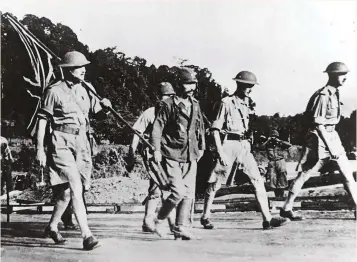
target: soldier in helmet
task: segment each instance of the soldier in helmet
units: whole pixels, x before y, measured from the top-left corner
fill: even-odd
[[[151,144],[155,147],[154,156],[155,163],[160,163],[165,174],[169,181],[168,185],[171,193],[163,203],[157,215],[148,226],[159,235],[162,235],[161,226],[162,222],[168,217],[172,210],[176,207],[176,217],[175,226],[173,231],[176,239],[181,237],[184,241],[194,238],[188,229],[192,204],[195,194],[195,186],[197,166],[197,161],[202,155],[205,148],[204,137],[205,131],[203,122],[203,118],[198,101],[193,96],[197,84],[197,80],[194,71],[189,68],[180,68],[178,84],[176,91],[177,95],[165,100],[160,103],[155,121],[154,121],[150,139]]]
[[[305,182],[309,179],[311,175],[320,171],[322,167],[331,161],[335,161],[339,169],[345,180],[344,184],[347,191],[352,197],[355,204],[357,200],[356,183],[353,177],[353,172],[348,161],[346,154],[338,134],[335,129],[340,120],[341,114],[341,105],[339,93],[339,88],[343,85],[346,80],[346,76],[349,71],[345,64],[340,62],[333,62],[328,66],[324,72],[328,74],[328,81],[326,85],[315,92],[309,100],[305,113],[307,118],[311,124],[306,145],[306,152],[302,166],[302,172],[299,172],[295,180],[292,184],[290,188],[288,197],[280,213],[281,216],[297,221],[304,218],[292,211],[294,201]]]
[[[50,172],[50,180],[53,192],[55,196],[55,206],[49,224],[46,228],[46,235],[50,236],[56,244],[62,244],[66,241],[58,231],[57,225],[70,200],[72,200],[73,210],[82,233],[83,241],[83,249],[90,250],[98,246],[98,241],[93,235],[88,226],[86,211],[82,196],[82,184],[88,187],[92,167],[90,145],[87,135],[89,128],[89,115],[98,113],[104,108],[112,107],[109,99],[104,99],[100,101],[87,90],[82,84],[85,76],[86,70],[85,66],[90,63],[81,52],[73,51],[65,54],[61,64],[59,65],[62,69],[64,78],[50,86],[46,89],[43,98],[41,107],[38,114],[37,141],[37,153],[36,157],[41,167],[48,164]],[[44,141],[47,123],[50,123],[52,131],[50,135],[50,143],[47,147],[47,158],[44,147]],[[94,86],[90,86],[94,91]]]
[[[161,199],[164,200],[163,196],[163,192],[161,192],[160,188],[156,185],[154,180],[150,178],[147,200],[145,204],[145,213],[142,228],[143,232],[153,232],[147,225],[148,221],[152,220],[155,215],[158,205]],[[135,129],[146,136],[149,136],[152,130],[152,125],[154,121],[155,117],[155,107],[150,107],[141,114],[135,123],[133,127]],[[149,151],[149,148],[141,148],[140,152],[142,156],[144,163],[146,169],[150,176],[151,177],[156,177],[156,172],[161,172],[157,165],[150,160],[152,156]],[[132,170],[135,158],[135,153],[138,147],[140,140],[139,136],[134,134],[132,142],[129,148],[129,153],[127,159],[127,168],[129,172]],[[160,100],[163,101],[176,94],[171,84],[167,82],[163,82],[159,84],[159,92]],[[169,217],[169,223],[171,229],[174,225],[174,220]]]
[[[234,95],[226,97],[222,99],[211,127],[216,145],[218,158],[208,181],[209,185],[205,193],[204,208],[203,214],[201,218],[201,223],[205,229],[213,229],[214,226],[210,220],[210,212],[215,195],[222,183],[227,183],[230,174],[235,173],[238,169],[246,174],[249,178],[255,189],[255,194],[263,216],[263,229],[269,229],[273,227],[279,227],[289,220],[285,219],[272,217],[269,211],[268,201],[266,193],[263,179],[260,174],[257,164],[251,152],[250,136],[248,132],[249,120],[249,116],[254,112],[250,112],[252,108],[249,98],[251,92],[254,85],[258,84],[255,75],[248,71],[242,71],[232,80],[236,80],[237,88]]]

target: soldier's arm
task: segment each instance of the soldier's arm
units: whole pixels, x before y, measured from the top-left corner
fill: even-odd
[[[201,109],[199,106],[199,116],[200,122],[199,131],[200,135],[199,140],[199,150],[203,151],[204,150],[206,149],[206,145],[205,138],[206,133],[204,119],[204,114],[203,114]]]
[[[328,104],[328,96],[325,94],[321,93],[317,98],[315,101],[313,109],[313,119],[315,126],[316,124],[316,129],[320,137],[329,151],[332,157],[334,158],[336,157],[331,143],[330,142],[327,138],[327,132],[325,127],[326,117],[326,112]]]
[[[218,155],[219,155],[220,161],[222,165],[226,165],[226,157],[224,153],[222,144],[220,134],[223,130],[222,129],[224,124],[227,120],[227,111],[226,106],[222,100],[217,111],[216,117],[212,124],[211,128],[213,135],[214,140]]]
[[[41,166],[45,166],[46,164],[46,156],[44,146],[44,142],[46,133],[46,129],[47,123],[52,116],[54,111],[55,105],[59,103],[59,98],[51,88],[50,88],[45,91],[44,98],[42,102],[42,106],[39,111],[37,115],[38,119],[37,128],[36,154],[36,158],[40,165]]]
[[[141,133],[144,133],[150,123],[146,114],[148,114],[148,112],[147,110],[143,112],[136,121],[133,126],[134,129]],[[129,153],[133,155],[134,155],[136,150],[138,146],[140,141],[140,137],[138,135],[134,134],[133,137],[131,144],[129,148]]]
[[[36,158],[40,165],[44,167],[46,164],[46,156],[44,147],[44,143],[45,135],[46,131],[47,119],[41,118],[38,120],[37,133],[37,137],[36,154]]]
[[[220,155],[221,155],[225,152],[223,152],[223,147],[221,141],[220,134],[219,130],[215,129],[213,131],[213,135],[215,143],[215,145],[217,149],[217,153]]]
[[[102,98],[104,99],[100,100],[93,94],[89,91],[88,90],[88,94],[90,98],[91,106],[91,112],[93,116],[95,116],[96,119],[103,119],[111,112],[106,108],[112,107],[111,102],[106,98]],[[90,89],[95,93],[97,93],[95,89],[91,83],[87,82],[85,82]]]
[[[275,140],[277,141],[279,146],[283,149],[288,149],[292,146],[289,142],[281,140],[277,138]]]
[[[47,123],[47,119],[41,118],[38,120],[37,131],[37,142],[36,146],[37,150],[44,150],[44,141],[46,130]]]

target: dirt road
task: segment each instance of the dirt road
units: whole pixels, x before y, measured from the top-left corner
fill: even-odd
[[[155,235],[142,233],[141,228],[142,214],[121,215],[107,214],[89,214],[90,226],[101,241],[102,246],[90,252],[82,251],[82,245],[79,231],[70,231],[63,234],[68,240],[67,245],[59,246],[54,245],[51,239],[42,238],[43,230],[50,215],[13,215],[11,224],[2,223],[1,235],[2,255],[2,262],[23,261],[139,261],[169,262],[200,261],[262,261],[266,262],[293,261],[339,261],[343,262],[356,261],[356,240],[355,221],[352,213],[348,211],[330,212],[304,212],[308,219],[301,222],[291,222],[283,228],[266,231],[261,230],[261,219],[259,214],[255,212],[235,213],[216,213],[212,215],[218,229],[209,231],[201,229],[199,222],[199,214],[196,213],[193,231],[202,240],[182,241],[174,241],[172,235],[168,235],[164,240]],[[1,221],[5,221],[4,214]]]

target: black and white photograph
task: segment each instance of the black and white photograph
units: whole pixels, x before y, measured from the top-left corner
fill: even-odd
[[[357,108],[357,1],[352,0],[48,0],[2,0],[0,4],[1,64],[1,183],[0,209],[1,213],[0,262],[50,261],[201,262],[233,261],[276,262],[294,261],[353,262],[357,260],[356,214],[357,188],[356,178],[357,170],[356,116]]]

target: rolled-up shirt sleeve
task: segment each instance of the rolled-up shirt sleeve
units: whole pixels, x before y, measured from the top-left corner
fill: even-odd
[[[312,115],[314,119],[314,123],[319,125],[319,124],[323,125],[326,124],[326,115],[328,100],[328,96],[323,94],[318,96],[317,96],[314,102],[314,104],[312,110]]]
[[[220,131],[222,129],[225,122],[227,118],[227,109],[225,103],[221,102],[220,103],[216,112],[216,116],[215,119],[212,124],[211,129],[212,130],[218,130]]]
[[[38,112],[37,116],[40,118],[46,119],[50,116],[53,116],[55,105],[59,103],[59,99],[57,95],[54,93],[52,89],[48,89],[46,90],[41,103],[41,107]]]
[[[157,110],[157,114],[155,119],[153,123],[153,128],[150,137],[150,142],[154,147],[156,151],[161,151],[161,141],[163,130],[168,120],[169,112],[169,110],[165,103],[160,103]]]
[[[148,110],[144,111],[139,117],[136,121],[133,126],[134,129],[141,133],[144,133],[147,128],[148,127],[150,123],[150,119],[147,116],[149,108]]]

